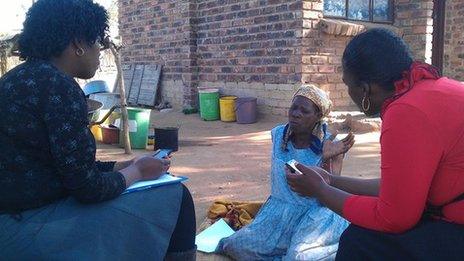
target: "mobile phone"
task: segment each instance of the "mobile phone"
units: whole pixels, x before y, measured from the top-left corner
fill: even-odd
[[[290,171],[292,173],[302,175],[303,173],[299,170],[298,170],[296,166],[299,163],[295,160],[293,159],[291,160],[286,163],[285,164]]]
[[[153,156],[154,157],[158,159],[162,159],[168,157],[172,152],[172,150],[170,149],[160,149],[156,151]]]

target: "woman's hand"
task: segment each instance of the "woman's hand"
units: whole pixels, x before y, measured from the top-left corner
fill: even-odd
[[[341,154],[325,160],[324,159],[320,167],[322,168],[332,175],[335,175],[340,176],[341,174],[342,169],[343,165],[344,156],[345,155]]]
[[[309,167],[301,164],[297,164],[297,168],[304,174],[292,174],[288,169],[286,170],[287,182],[292,190],[301,195],[304,196],[317,198],[321,203],[339,215],[343,217],[343,206],[345,201],[351,194],[338,189],[334,186],[329,185],[332,181],[337,179],[337,177],[331,178],[334,177],[319,167]]]
[[[308,167],[301,164],[297,164],[297,167],[304,175],[296,174],[291,173],[286,167],[286,172],[287,182],[291,189],[297,193],[303,196],[312,197],[316,197],[321,189],[326,186],[330,185],[331,175],[326,171],[320,168],[316,167]]]
[[[130,160],[124,161],[120,161],[115,163],[113,170],[114,171],[120,171],[123,169],[128,167],[133,164],[138,160],[144,157],[153,157],[153,154],[144,154],[137,156]],[[168,157],[163,158],[168,160],[171,158],[169,157]]]
[[[346,153],[353,146],[355,141],[354,139],[354,135],[351,131],[344,139],[337,141],[332,140],[334,139],[336,135],[333,136],[333,138],[325,140],[323,144],[323,159],[325,160],[330,159],[338,155]]]
[[[170,161],[167,159],[157,159],[151,156],[145,156],[147,155],[137,157],[132,160],[126,162],[132,162],[131,164],[124,168],[118,171],[124,176],[126,183],[126,187],[130,186],[136,182],[142,180],[157,179],[169,169],[170,165]]]
[[[133,160],[133,164],[138,170],[140,174],[141,180],[155,179],[159,178],[161,175],[167,172],[170,166],[170,160],[166,159],[157,159],[151,156],[141,156],[143,157],[138,157]]]

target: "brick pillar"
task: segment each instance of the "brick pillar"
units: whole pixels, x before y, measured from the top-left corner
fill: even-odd
[[[181,1],[181,16],[186,19],[186,23],[181,27],[184,37],[185,50],[187,51],[187,56],[182,62],[182,75],[181,75],[183,87],[183,107],[188,108],[192,107],[194,108],[198,106],[198,88],[199,82],[197,57],[198,59],[197,48],[197,17],[196,19],[197,7],[196,0],[190,0],[186,1]]]
[[[464,81],[464,2],[461,0],[448,0],[446,3],[446,12],[444,46],[444,62],[443,71],[445,75],[460,81]]]
[[[395,0],[395,25],[401,29],[404,40],[408,43],[415,58],[431,64],[432,53],[433,25],[433,0]]]
[[[321,21],[323,17],[323,0],[303,0],[302,49],[302,82],[315,84],[329,93],[331,99],[334,104],[334,108],[338,110],[351,110],[356,109],[347,92],[347,88],[342,80],[342,75],[341,60],[343,52],[347,43],[352,38],[347,36],[335,35],[325,33],[320,27]]]
[[[328,82],[327,76],[328,70],[334,72],[334,68],[323,67],[329,65],[327,55],[322,55],[324,48],[324,42],[321,36],[322,33],[318,30],[318,22],[323,16],[323,5],[322,0],[315,1],[309,0],[304,0],[302,8],[303,15],[302,26],[302,82],[319,84],[323,89]]]

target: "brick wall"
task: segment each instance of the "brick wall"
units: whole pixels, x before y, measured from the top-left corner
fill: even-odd
[[[124,64],[131,63],[155,63],[164,65],[162,73],[162,87],[167,88],[181,84],[183,87],[182,99],[171,101],[176,105],[196,105],[196,90],[198,83],[197,79],[195,31],[194,25],[196,4],[191,4],[190,1],[168,0],[119,0],[119,8],[120,34],[123,40],[124,47],[122,55]]]
[[[464,81],[464,1],[460,0],[448,0],[446,3],[445,37],[444,48],[444,75],[448,76],[457,80]]]
[[[278,0],[207,0],[198,2],[197,40],[200,87],[218,87],[223,94],[258,97],[259,108],[262,113],[285,114],[291,98],[295,83],[301,82],[301,59],[299,53],[301,38],[296,37],[301,28],[301,9],[302,1]]]
[[[200,81],[213,82],[219,81],[230,82],[292,83],[298,81],[300,76],[297,70],[299,62],[298,56],[299,40],[295,37],[297,32],[301,27],[301,1],[275,0],[247,1],[231,0],[227,1],[221,0],[210,0],[208,1],[199,1],[198,8],[198,30],[197,35]]]
[[[395,0],[395,18],[394,25],[400,28],[402,32],[404,40],[409,44],[415,58],[431,63],[432,51],[432,45],[433,21],[432,17],[433,13],[433,0]]]
[[[120,13],[120,29],[123,42],[126,46],[123,53],[124,62],[154,62],[164,64],[162,84],[164,96],[169,102],[179,106],[197,106],[197,88],[218,87],[224,95],[257,96],[260,113],[285,114],[290,104],[291,95],[301,82],[314,83],[330,93],[336,109],[340,110],[355,109],[341,78],[341,59],[344,48],[351,37],[329,34],[320,29],[320,25],[323,14],[323,0],[119,0]],[[399,28],[418,59],[430,61],[432,38],[432,0],[395,0],[395,26]]]

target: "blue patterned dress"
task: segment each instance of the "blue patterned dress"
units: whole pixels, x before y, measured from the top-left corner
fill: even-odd
[[[283,139],[284,125],[275,127],[272,131],[273,150],[272,157],[272,188],[271,195],[258,214],[252,224],[243,228],[230,237],[222,240],[219,245],[218,251],[226,254],[238,260],[330,260],[334,259],[338,247],[338,243],[341,233],[348,227],[348,222],[338,215],[320,204],[316,199],[299,196],[290,189],[286,181],[284,166],[285,162],[294,159],[306,165],[319,165],[322,157],[316,154],[310,149],[296,149],[290,141],[288,145],[288,151],[282,151],[281,146]]]

